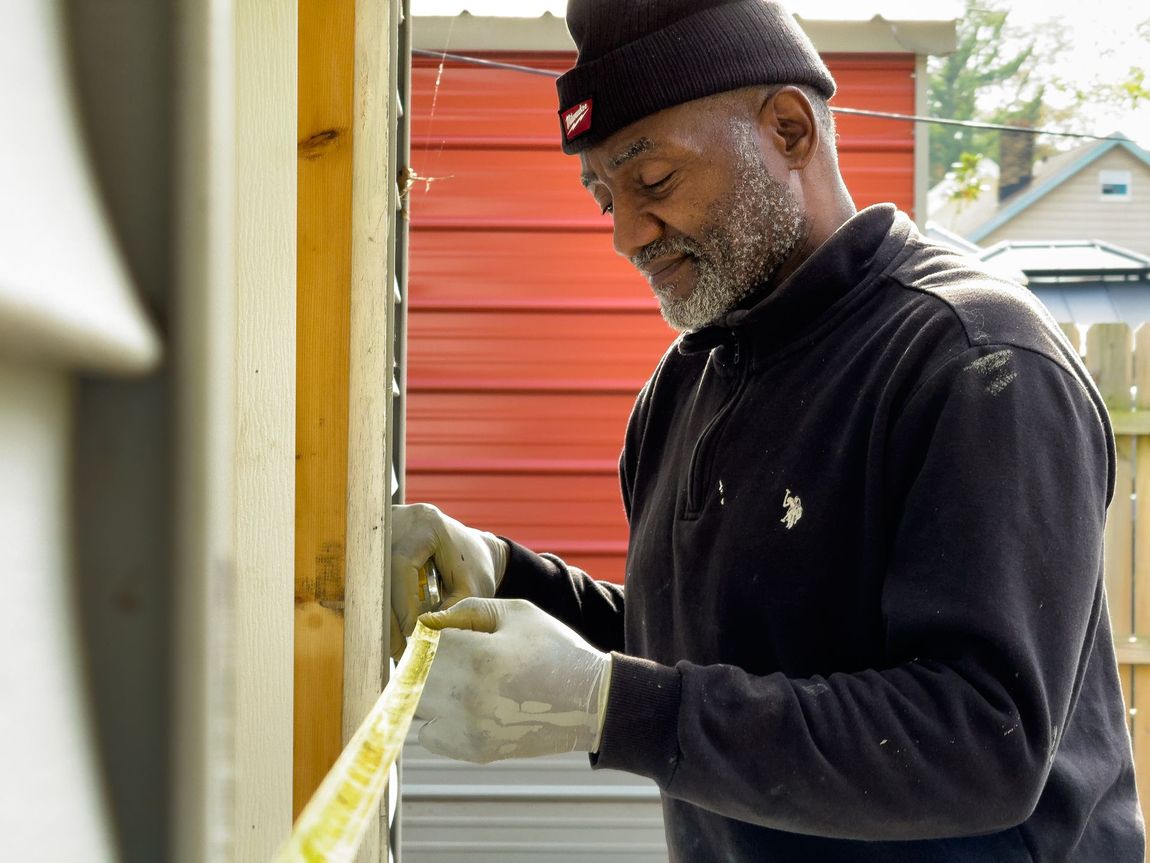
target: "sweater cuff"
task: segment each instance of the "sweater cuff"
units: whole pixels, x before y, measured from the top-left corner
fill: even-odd
[[[621,770],[650,778],[664,790],[670,783],[679,762],[678,727],[681,681],[678,669],[624,654],[612,653],[613,660],[609,694],[598,753],[591,753],[591,767]]]
[[[547,588],[559,575],[558,568],[554,562],[505,537],[499,536],[508,545],[508,557],[503,577],[496,588],[495,596],[499,598],[519,598],[535,602],[535,595],[539,593],[547,594]]]

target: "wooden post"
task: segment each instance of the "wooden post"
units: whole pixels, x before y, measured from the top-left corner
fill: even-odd
[[[1139,505],[1135,509],[1134,554],[1134,614],[1133,629],[1136,634],[1143,637],[1150,636],[1150,436],[1140,435],[1135,438],[1135,488]],[[1135,408],[1139,410],[1150,410],[1150,325],[1143,324],[1136,333],[1134,360],[1134,381],[1136,388]]]
[[[298,26],[297,365],[294,707],[293,816],[298,814],[342,748],[344,629],[343,613],[345,558],[348,419],[348,370],[351,258],[352,151],[355,14],[354,0],[299,0]]]
[[[299,82],[297,358],[295,733],[293,807],[297,815],[383,688],[388,670],[386,563],[390,462],[387,444],[393,368],[392,275],[394,224],[394,118],[389,110],[395,87],[391,72],[395,22],[392,0],[299,0]],[[364,863],[386,859],[386,823],[377,821],[365,838],[358,859]]]
[[[1116,489],[1108,514],[1105,543],[1106,553],[1106,582],[1115,642],[1127,640],[1133,632],[1133,500],[1134,481],[1133,472],[1134,438],[1128,434],[1117,437]],[[1101,324],[1091,326],[1088,332],[1086,363],[1108,407],[1114,410],[1128,411],[1132,408],[1130,391],[1132,383],[1133,334],[1126,324]]]
[[[292,811],[293,572],[295,412],[296,148],[296,0],[239,0],[236,9],[237,66],[236,363],[237,437],[236,441],[235,736],[236,788],[233,809],[236,860],[269,861],[290,830]]]
[[[1077,324],[1071,323],[1066,323],[1058,325],[1075,351],[1081,355],[1082,347],[1082,330]]]
[[[390,461],[386,443],[392,392],[393,356],[392,289],[389,264],[393,256],[395,170],[393,160],[395,119],[387,110],[395,88],[390,75],[392,18],[389,0],[355,0],[355,101],[351,229],[349,416],[344,656],[343,673],[343,740],[345,744],[379,697],[388,675],[389,592],[385,590],[387,568]],[[362,863],[387,860],[387,826],[385,818],[368,829],[357,859]]]
[[[1133,508],[1135,437],[1120,434],[1116,439],[1116,482],[1114,496],[1108,512],[1105,539],[1105,581],[1115,644],[1120,648],[1129,642],[1134,630],[1134,515]],[[1132,406],[1130,390],[1133,382],[1133,334],[1126,324],[1096,324],[1088,329],[1086,364],[1110,410],[1128,412]],[[1139,726],[1137,707],[1138,667],[1126,664],[1120,666],[1121,683],[1133,734]],[[1146,774],[1136,769],[1139,776]]]
[[[1135,487],[1137,499],[1134,539],[1134,633],[1142,639],[1150,637],[1150,436],[1140,435],[1136,438],[1135,459]],[[1119,666],[1124,689],[1129,686],[1127,701],[1130,710],[1132,740],[1144,818],[1150,817],[1150,791],[1145,784],[1150,776],[1150,663]],[[1135,337],[1134,380],[1137,389],[1135,403],[1137,409],[1150,409],[1150,324],[1142,324]]]

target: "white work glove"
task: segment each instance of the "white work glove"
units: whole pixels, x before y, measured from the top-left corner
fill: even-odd
[[[508,544],[490,533],[470,528],[449,517],[431,504],[392,506],[391,583],[392,619],[391,628],[391,655],[398,660],[420,614],[429,610],[425,592],[421,596],[420,571],[433,559],[442,580],[443,593],[441,607],[447,608],[467,597],[492,597],[507,567]]]
[[[438,649],[416,714],[429,721],[420,730],[419,743],[434,753],[477,763],[574,751],[597,751],[607,699],[612,661],[610,654],[596,650],[571,629],[525,600],[469,599],[448,610],[423,615],[419,620],[431,628],[442,630]]]

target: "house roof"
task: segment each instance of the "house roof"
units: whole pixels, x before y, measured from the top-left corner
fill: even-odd
[[[961,3],[954,0],[926,4],[918,0],[872,0],[854,3],[843,0],[804,0],[802,15],[795,15],[820,52],[884,52],[926,54],[952,53],[956,45],[956,21],[962,14]],[[411,0],[414,47],[431,50],[502,50],[569,51],[574,49],[564,22],[566,0]]]
[[[1092,143],[1052,158],[1041,173],[1028,186],[1006,200],[996,209],[991,217],[976,227],[964,232],[969,240],[978,243],[1111,151],[1121,147],[1150,168],[1150,152],[1144,150],[1122,135],[1116,134],[1105,140]]]
[[[1020,271],[1025,274],[1030,289],[1060,323],[1087,325],[1098,323],[1123,322],[1134,326],[1150,320],[1150,257],[1106,242],[1085,240],[1050,242],[1001,242],[985,250],[980,256],[988,265]]]
[[[1150,281],[1139,283],[1119,283],[1087,282],[1063,285],[1029,285],[1030,289],[1060,324],[1074,323],[1083,326],[1102,323],[1125,323],[1134,328],[1150,320]]]
[[[924,235],[935,242],[944,244],[964,253],[977,255],[984,251],[982,247],[967,240],[957,233],[933,221],[928,221],[925,226]]]
[[[1150,257],[1106,242],[1094,240],[1037,242],[1033,241],[1004,241],[987,248],[981,256],[983,261],[1007,265],[1026,273],[1029,278],[1064,280],[1081,276],[1109,276],[1150,274]]]

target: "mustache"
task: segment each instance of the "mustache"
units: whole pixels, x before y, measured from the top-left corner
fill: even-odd
[[[656,240],[644,247],[636,254],[629,259],[633,266],[640,268],[658,259],[675,255],[688,255],[697,259],[704,257],[704,251],[702,245],[693,239],[685,236]]]

